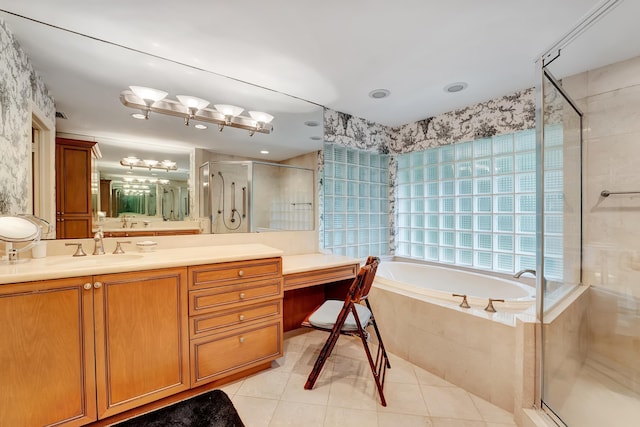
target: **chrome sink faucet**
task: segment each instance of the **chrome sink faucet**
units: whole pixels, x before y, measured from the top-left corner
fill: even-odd
[[[104,233],[101,231],[102,230],[98,231],[94,234],[94,241],[95,245],[94,248],[93,255],[100,255],[105,254],[103,240]]]
[[[520,278],[522,275],[527,273],[533,275],[535,278],[536,274],[536,270],[530,269],[523,269],[514,274],[513,278]]]

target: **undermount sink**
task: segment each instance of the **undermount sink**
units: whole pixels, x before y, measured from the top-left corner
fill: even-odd
[[[70,266],[68,267],[76,266],[80,267],[85,266],[104,265],[108,265],[125,262],[128,263],[143,259],[143,255],[135,254],[106,254],[104,255],[90,255],[78,257],[56,257],[56,259],[50,258],[45,262],[49,265],[64,266]]]

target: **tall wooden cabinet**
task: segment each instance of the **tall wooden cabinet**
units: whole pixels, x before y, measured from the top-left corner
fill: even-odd
[[[76,140],[61,138],[56,138],[56,238],[87,238],[92,236],[92,210],[91,187],[91,170],[92,148],[96,142]]]

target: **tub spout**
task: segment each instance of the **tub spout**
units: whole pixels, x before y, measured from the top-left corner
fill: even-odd
[[[513,278],[520,278],[523,274],[528,273],[534,276],[535,278],[536,274],[536,270],[530,269],[523,269],[514,274]]]

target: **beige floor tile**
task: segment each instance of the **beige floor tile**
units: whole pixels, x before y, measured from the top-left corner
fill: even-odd
[[[332,407],[340,407],[370,410],[376,410],[379,403],[376,389],[373,380],[367,380],[359,378],[341,378],[339,379],[333,379],[331,384],[328,404]]]
[[[432,418],[433,427],[486,427],[486,424],[482,421],[463,420],[459,419],[445,418]]]
[[[378,405],[378,412],[390,412],[406,414],[428,416],[429,414],[421,392],[420,386],[416,384],[390,383],[386,383],[384,387],[384,392],[387,404],[386,408],[380,405]]]
[[[328,407],[326,413],[324,424],[324,427],[353,427],[376,426],[378,425],[378,416],[377,411],[346,408]]]
[[[312,390],[305,390],[304,386],[307,380],[307,375],[292,373],[281,397],[281,400],[285,401],[305,403],[321,405],[327,405],[328,401],[331,384],[328,379],[318,378]]]
[[[272,417],[278,404],[278,400],[241,396],[234,396],[232,401],[237,411],[246,427],[268,427]]]
[[[272,362],[272,369],[278,369],[285,372],[292,372],[295,368],[303,354],[302,351],[302,346],[299,351],[289,351],[285,352],[284,356]]]
[[[363,351],[361,358],[354,358],[337,354],[332,356],[331,358],[333,362],[333,370],[332,377],[335,379],[356,377],[357,378],[369,379],[373,380],[371,369]]]
[[[378,412],[378,427],[434,427],[429,417],[423,416],[402,414],[387,412]]]
[[[323,427],[327,407],[323,405],[314,405],[302,403],[280,401],[277,406],[270,423],[268,427],[283,427],[287,426],[294,427]]]
[[[514,422],[508,423],[497,423],[487,422],[486,425],[488,427],[519,427]]]
[[[466,420],[475,420],[482,421],[483,418],[466,391],[457,387],[440,387],[421,385],[422,393],[429,412],[432,418],[450,418]]]
[[[409,384],[418,384],[418,379],[416,373],[412,364],[400,358],[389,356],[391,368],[386,370],[386,378],[385,382],[389,382]]]
[[[275,399],[279,399],[282,394],[289,379],[290,373],[280,371],[276,369],[272,369],[252,376],[245,379],[243,383],[234,395],[255,397]]]
[[[232,397],[239,389],[243,383],[245,379],[240,379],[242,380],[235,381],[224,385],[219,388],[226,393],[229,397]]]
[[[482,417],[485,422],[500,423],[508,424],[510,423],[514,423],[513,414],[488,402],[484,400],[479,397],[469,393],[469,395],[473,401],[476,407],[479,411]]]

